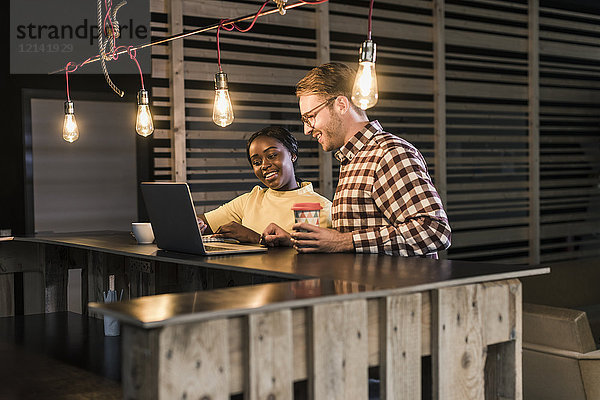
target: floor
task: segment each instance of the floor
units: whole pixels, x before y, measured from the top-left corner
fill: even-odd
[[[120,385],[120,337],[104,337],[103,321],[69,312],[54,313],[0,318],[0,399],[7,400],[20,399],[67,399],[71,400],[88,399],[122,399],[122,391]]]

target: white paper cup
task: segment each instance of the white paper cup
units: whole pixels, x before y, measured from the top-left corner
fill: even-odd
[[[296,223],[306,223],[318,226],[320,225],[320,211],[323,207],[318,203],[295,203],[292,207],[294,214]],[[303,229],[298,231],[304,231]]]
[[[133,222],[132,225],[132,232],[138,244],[151,244],[154,240],[154,236],[152,228],[151,223],[147,222]]]

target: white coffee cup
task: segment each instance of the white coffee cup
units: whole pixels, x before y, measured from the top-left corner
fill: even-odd
[[[151,244],[154,240],[154,236],[151,223],[147,222],[133,222],[132,225],[132,232],[137,241],[138,244]]]

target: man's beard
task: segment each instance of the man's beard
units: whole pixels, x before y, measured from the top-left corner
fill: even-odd
[[[322,145],[324,151],[332,151],[340,147],[344,144],[343,141],[344,134],[343,123],[341,119],[335,112],[331,112],[330,115],[331,117],[329,122],[321,132],[322,136],[326,139]],[[327,146],[325,148],[323,144]]]

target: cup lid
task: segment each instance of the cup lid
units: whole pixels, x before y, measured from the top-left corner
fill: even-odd
[[[321,203],[314,203],[295,203],[291,208],[291,210],[301,210],[305,211],[314,210],[320,210],[323,208],[320,204]]]

